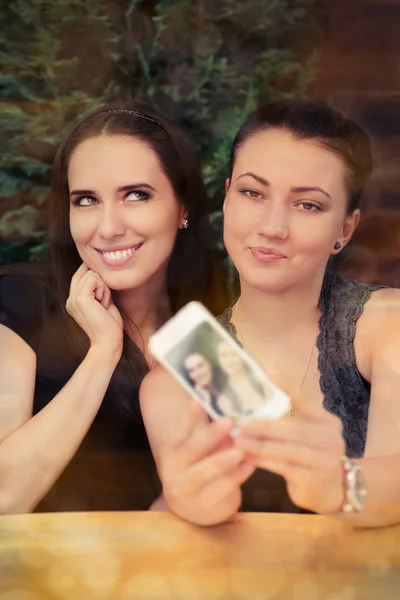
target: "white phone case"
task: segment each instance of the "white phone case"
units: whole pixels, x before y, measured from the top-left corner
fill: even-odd
[[[187,392],[200,401],[210,416],[214,419],[230,417],[236,420],[246,416],[276,419],[282,417],[290,410],[291,402],[289,396],[270,381],[264,371],[225,330],[207,310],[203,305],[197,302],[190,302],[157,331],[149,340],[149,348],[154,358],[180,382]]]

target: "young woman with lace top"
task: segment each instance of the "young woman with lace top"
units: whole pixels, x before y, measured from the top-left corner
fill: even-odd
[[[278,421],[243,419],[238,437],[229,438],[229,422],[210,423],[170,376],[159,367],[144,380],[141,393],[142,412],[169,506],[185,519],[202,524],[219,523],[239,510],[308,511],[337,515],[357,525],[378,525],[400,520],[400,485],[388,484],[396,464],[400,464],[400,403],[397,396],[400,382],[400,291],[344,279],[328,271],[328,261],[348,244],[360,218],[359,200],[373,168],[369,138],[359,126],[328,107],[311,101],[281,100],[259,109],[244,124],[234,140],[224,206],[224,240],[228,252],[239,274],[240,296],[219,320],[263,367],[273,381],[289,392],[293,401],[292,414]],[[230,449],[232,462],[241,451],[244,460],[237,466],[220,455]],[[369,489],[365,504],[365,490],[360,463]]]

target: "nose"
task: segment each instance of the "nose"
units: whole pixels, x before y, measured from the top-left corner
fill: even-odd
[[[126,233],[126,228],[123,215],[123,207],[118,206],[118,204],[112,202],[108,203],[103,202],[98,230],[99,236],[104,239],[111,239],[118,236],[122,236]]]
[[[259,222],[258,229],[259,234],[270,239],[274,239],[275,238],[284,240],[288,237],[289,231],[288,214],[287,209],[284,203],[278,200],[271,200],[265,203],[263,215]]]

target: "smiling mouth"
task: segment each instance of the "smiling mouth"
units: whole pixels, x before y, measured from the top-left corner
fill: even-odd
[[[144,242],[143,242],[129,248],[125,248],[120,250],[108,251],[104,251],[97,249],[97,251],[103,259],[107,264],[116,264],[114,265],[122,264],[126,262],[137,252]]]

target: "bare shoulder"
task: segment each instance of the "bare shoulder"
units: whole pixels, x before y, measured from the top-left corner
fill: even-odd
[[[163,397],[168,396],[187,396],[187,394],[177,380],[167,371],[160,365],[156,365],[143,379],[140,389],[140,396],[141,402],[150,402],[162,394]]]
[[[369,304],[369,306],[377,309],[381,309],[400,308],[400,289],[394,288],[385,288],[379,289],[371,293],[370,299],[366,304],[367,308]]]
[[[0,372],[1,380],[0,395],[17,392],[17,396],[24,391],[33,389],[36,375],[36,355],[33,349],[15,332],[3,325],[0,325]]]
[[[163,415],[169,418],[173,415],[181,415],[187,413],[193,400],[190,395],[172,375],[161,366],[157,365],[146,375],[141,385],[139,394],[141,410],[145,421],[148,417],[153,418],[156,414],[158,419]]]
[[[393,288],[385,288],[373,292],[364,307],[363,313],[357,324],[356,330],[355,345],[357,360],[360,371],[367,380],[370,381],[371,373],[371,366],[388,345],[398,344],[400,340],[400,290]]]
[[[34,394],[36,373],[36,354],[28,344],[16,333],[3,325],[0,325],[0,378],[1,382],[0,391],[0,442],[25,423],[32,417],[33,398]]]
[[[168,445],[175,436],[187,426],[187,422],[194,400],[176,380],[162,366],[156,366],[146,376],[143,381],[139,392],[141,413],[155,460],[159,462],[161,449],[164,445]]]
[[[7,361],[9,363],[15,361],[20,364],[25,360],[36,361],[36,355],[34,351],[17,333],[5,326],[0,324],[0,350],[1,362]]]
[[[400,324],[400,289],[392,288],[384,288],[373,292],[364,307],[363,315],[360,319],[360,328],[370,332],[377,331],[393,326],[397,329]]]

